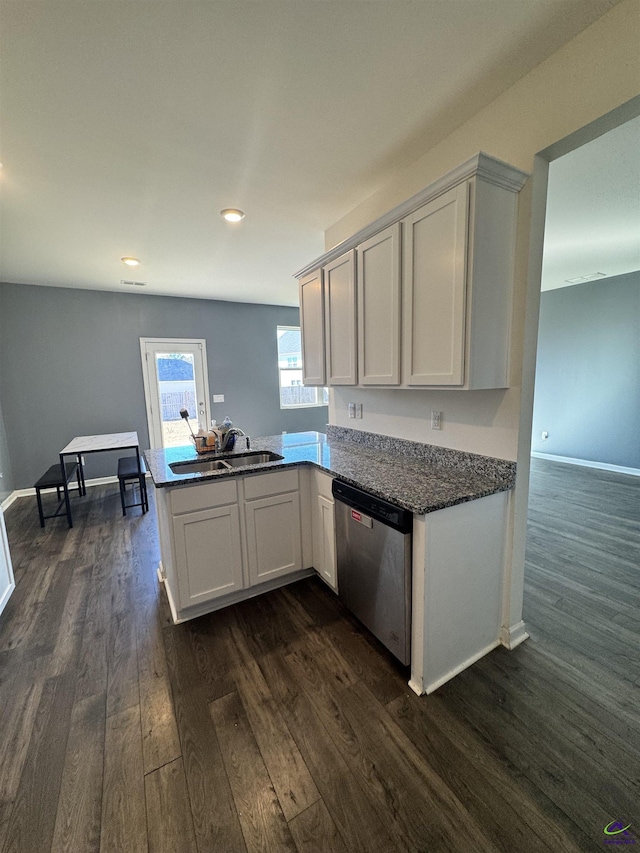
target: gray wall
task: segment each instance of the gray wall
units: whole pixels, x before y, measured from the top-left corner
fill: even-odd
[[[235,424],[254,436],[306,430],[324,431],[327,420],[327,407],[284,411],[279,408],[276,325],[298,325],[298,309],[283,307],[0,283],[0,391],[15,489],[29,487],[57,458],[58,451],[75,435],[137,430],[142,447],[149,447],[139,337],[206,338],[210,393],[224,393],[225,403],[212,405],[212,416],[221,421],[228,414]],[[115,474],[115,459],[102,454],[87,458],[87,477]]]
[[[532,445],[534,451],[640,469],[640,271],[630,274],[541,293],[541,304]],[[540,434],[545,429],[550,437],[543,441]]]

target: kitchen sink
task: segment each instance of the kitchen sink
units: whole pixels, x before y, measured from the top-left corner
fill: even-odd
[[[250,465],[262,464],[275,461],[282,460],[284,457],[272,452],[249,452],[242,454],[236,454],[224,459],[224,464],[234,468]]]
[[[255,451],[242,454],[235,454],[222,459],[220,458],[171,463],[169,467],[175,474],[204,473],[221,470],[226,470],[277,461],[285,458],[275,453],[262,451]]]
[[[219,470],[228,470],[229,466],[222,460],[216,459],[211,460],[199,460],[181,463],[173,463],[169,466],[173,472],[177,474],[188,473],[195,473],[199,472],[204,473]]]

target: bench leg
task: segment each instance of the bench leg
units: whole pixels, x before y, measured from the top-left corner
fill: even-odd
[[[124,481],[121,477],[119,480],[120,496],[121,499],[122,513],[124,517],[126,515],[125,496],[125,485]]]
[[[148,498],[146,480],[145,476],[141,475],[139,480],[139,484],[141,500],[143,514],[147,512],[149,508],[148,503]]]
[[[45,527],[45,523],[42,504],[41,493],[39,488],[36,488],[36,492],[38,508],[41,529]]]
[[[65,480],[64,489],[64,496],[65,506],[69,529],[73,528],[73,525],[68,485]]]

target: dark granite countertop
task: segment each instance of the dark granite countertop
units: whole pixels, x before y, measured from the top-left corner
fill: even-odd
[[[241,447],[231,453],[198,456],[192,445],[164,449],[146,450],[144,455],[156,487],[170,487],[284,468],[302,464],[310,464],[370,493],[390,501],[417,514],[423,514],[513,488],[515,481],[515,463],[507,461],[339,427],[329,426],[327,435],[315,432],[293,433],[251,439],[251,451],[266,450],[282,455],[282,460],[226,470],[177,474],[169,467],[170,463],[236,456],[245,452],[243,439],[238,439]]]

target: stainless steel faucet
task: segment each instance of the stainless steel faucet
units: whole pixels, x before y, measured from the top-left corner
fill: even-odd
[[[250,439],[240,428],[230,428],[223,436],[221,447],[220,446],[221,451],[231,451],[235,445],[236,436],[245,436],[247,439],[247,449],[250,445]]]

